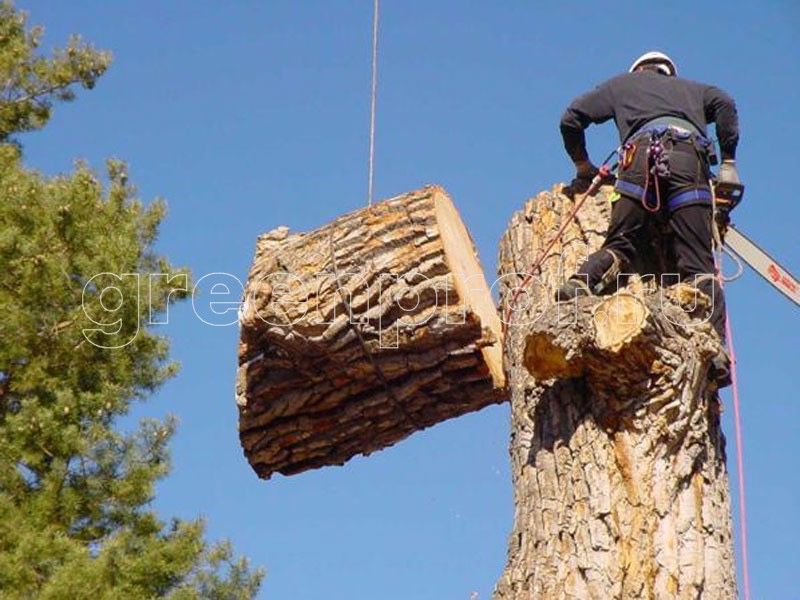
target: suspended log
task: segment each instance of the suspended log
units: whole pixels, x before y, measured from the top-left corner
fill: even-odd
[[[736,588],[728,484],[718,396],[707,378],[710,358],[718,351],[720,341],[707,321],[711,303],[694,288],[682,285],[661,289],[633,280],[613,296],[582,298],[573,303],[554,303],[554,290],[588,253],[599,247],[609,218],[608,187],[586,202],[577,219],[544,262],[542,271],[517,307],[508,305],[525,272],[574,205],[555,188],[534,198],[515,214],[500,244],[501,306],[513,315],[503,342],[512,408],[511,454],[515,512],[506,568],[495,589],[494,600],[520,600],[564,598],[638,599],[645,598],[736,598]]]
[[[287,475],[326,465],[339,465],[358,454],[367,454],[394,444],[417,430],[504,400],[500,321],[471,239],[449,197],[441,187],[430,186],[351,213],[309,233],[291,233],[283,226],[260,237],[245,290],[245,302],[240,318],[241,330],[236,391],[241,441],[247,459],[262,479],[277,472]]]

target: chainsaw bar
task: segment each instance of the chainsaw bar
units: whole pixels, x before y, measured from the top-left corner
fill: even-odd
[[[749,239],[730,224],[727,229],[724,242],[726,246],[755,270],[760,275],[782,293],[800,307],[800,282],[787,270]]]

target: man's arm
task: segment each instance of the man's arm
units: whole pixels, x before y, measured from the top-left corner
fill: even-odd
[[[735,102],[731,97],[721,90],[713,86],[708,86],[705,91],[703,98],[706,122],[716,122],[716,131],[720,146],[722,160],[734,160],[739,137],[738,117]]]
[[[575,99],[566,110],[561,119],[560,128],[566,151],[576,165],[589,161],[586,145],[584,131],[591,123],[600,124],[614,117],[614,106],[612,94],[607,83],[599,86],[590,92]]]

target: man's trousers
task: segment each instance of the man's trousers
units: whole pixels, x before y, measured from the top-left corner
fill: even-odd
[[[677,273],[671,276],[667,274],[659,284],[675,283],[679,280],[695,286],[712,298],[713,306],[710,320],[721,339],[725,339],[725,307],[723,294],[715,275],[716,271],[712,249],[712,209],[710,203],[683,205],[670,212],[662,208],[661,218],[665,218],[671,233],[672,252],[676,261]],[[585,278],[591,290],[611,274],[611,281],[604,282],[602,293],[614,292],[616,287],[616,272],[630,273],[640,254],[645,252],[651,242],[648,236],[655,228],[648,226],[653,214],[644,207],[641,201],[623,195],[614,204],[608,233],[602,248],[590,256],[577,272],[577,277]]]

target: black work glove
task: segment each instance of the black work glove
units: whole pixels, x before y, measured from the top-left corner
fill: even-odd
[[[588,160],[576,163],[576,174],[570,184],[564,187],[562,192],[570,198],[574,199],[575,194],[581,194],[586,192],[589,188],[594,177],[599,173],[599,169]]]

